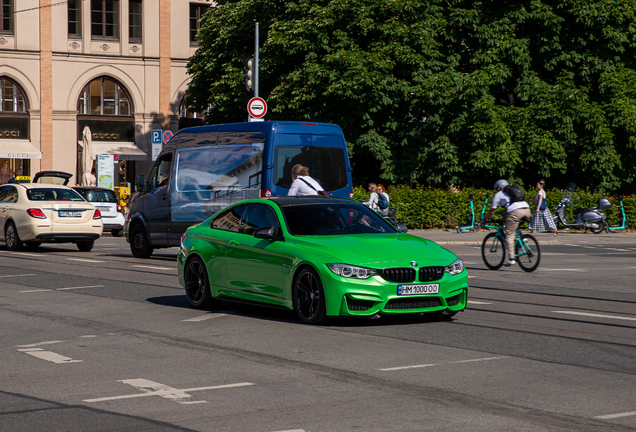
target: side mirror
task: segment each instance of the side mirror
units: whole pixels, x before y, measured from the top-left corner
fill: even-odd
[[[254,231],[253,235],[255,238],[273,240],[279,240],[281,239],[278,232],[278,227],[273,226],[271,227],[267,227],[258,229]]]
[[[145,187],[143,175],[138,175],[136,185],[136,190],[137,192],[141,192],[144,191]]]
[[[404,224],[400,223],[396,223],[395,226],[400,232],[405,233],[409,230],[408,229]]]

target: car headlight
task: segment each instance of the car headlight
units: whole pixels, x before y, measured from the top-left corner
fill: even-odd
[[[335,274],[343,277],[359,279],[366,279],[377,274],[377,270],[342,264],[328,264],[329,269]]]
[[[461,273],[464,269],[463,261],[461,259],[457,259],[450,265],[445,267],[445,272],[447,272],[451,274],[451,275],[455,275]]]

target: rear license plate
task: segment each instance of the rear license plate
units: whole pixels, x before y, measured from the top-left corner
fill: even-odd
[[[81,211],[59,211],[59,217],[81,217],[82,213]]]
[[[435,283],[435,284],[406,285],[398,285],[397,295],[414,295],[435,294],[439,294],[439,284]]]

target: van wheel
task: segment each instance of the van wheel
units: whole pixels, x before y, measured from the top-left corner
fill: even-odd
[[[144,228],[141,224],[137,224],[132,228],[130,236],[130,245],[131,251],[134,256],[138,258],[148,258],[152,255],[154,248],[149,245],[148,240],[147,234]]]
[[[5,239],[7,250],[12,251],[18,251],[22,249],[23,243],[20,239],[16,228],[13,222],[9,222],[6,226],[5,231]]]

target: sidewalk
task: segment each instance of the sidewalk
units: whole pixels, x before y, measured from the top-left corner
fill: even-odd
[[[627,233],[623,232],[615,232],[596,234],[589,232],[574,232],[559,230],[558,236],[548,233],[535,233],[534,235],[540,244],[584,244],[589,243],[596,244],[619,245],[631,245],[636,247],[636,232],[632,231]],[[434,241],[439,244],[480,245],[487,234],[494,231],[483,230],[479,232],[465,231],[459,234],[454,230],[409,230],[408,233],[419,237],[427,238]],[[522,234],[529,231],[522,230]]]

